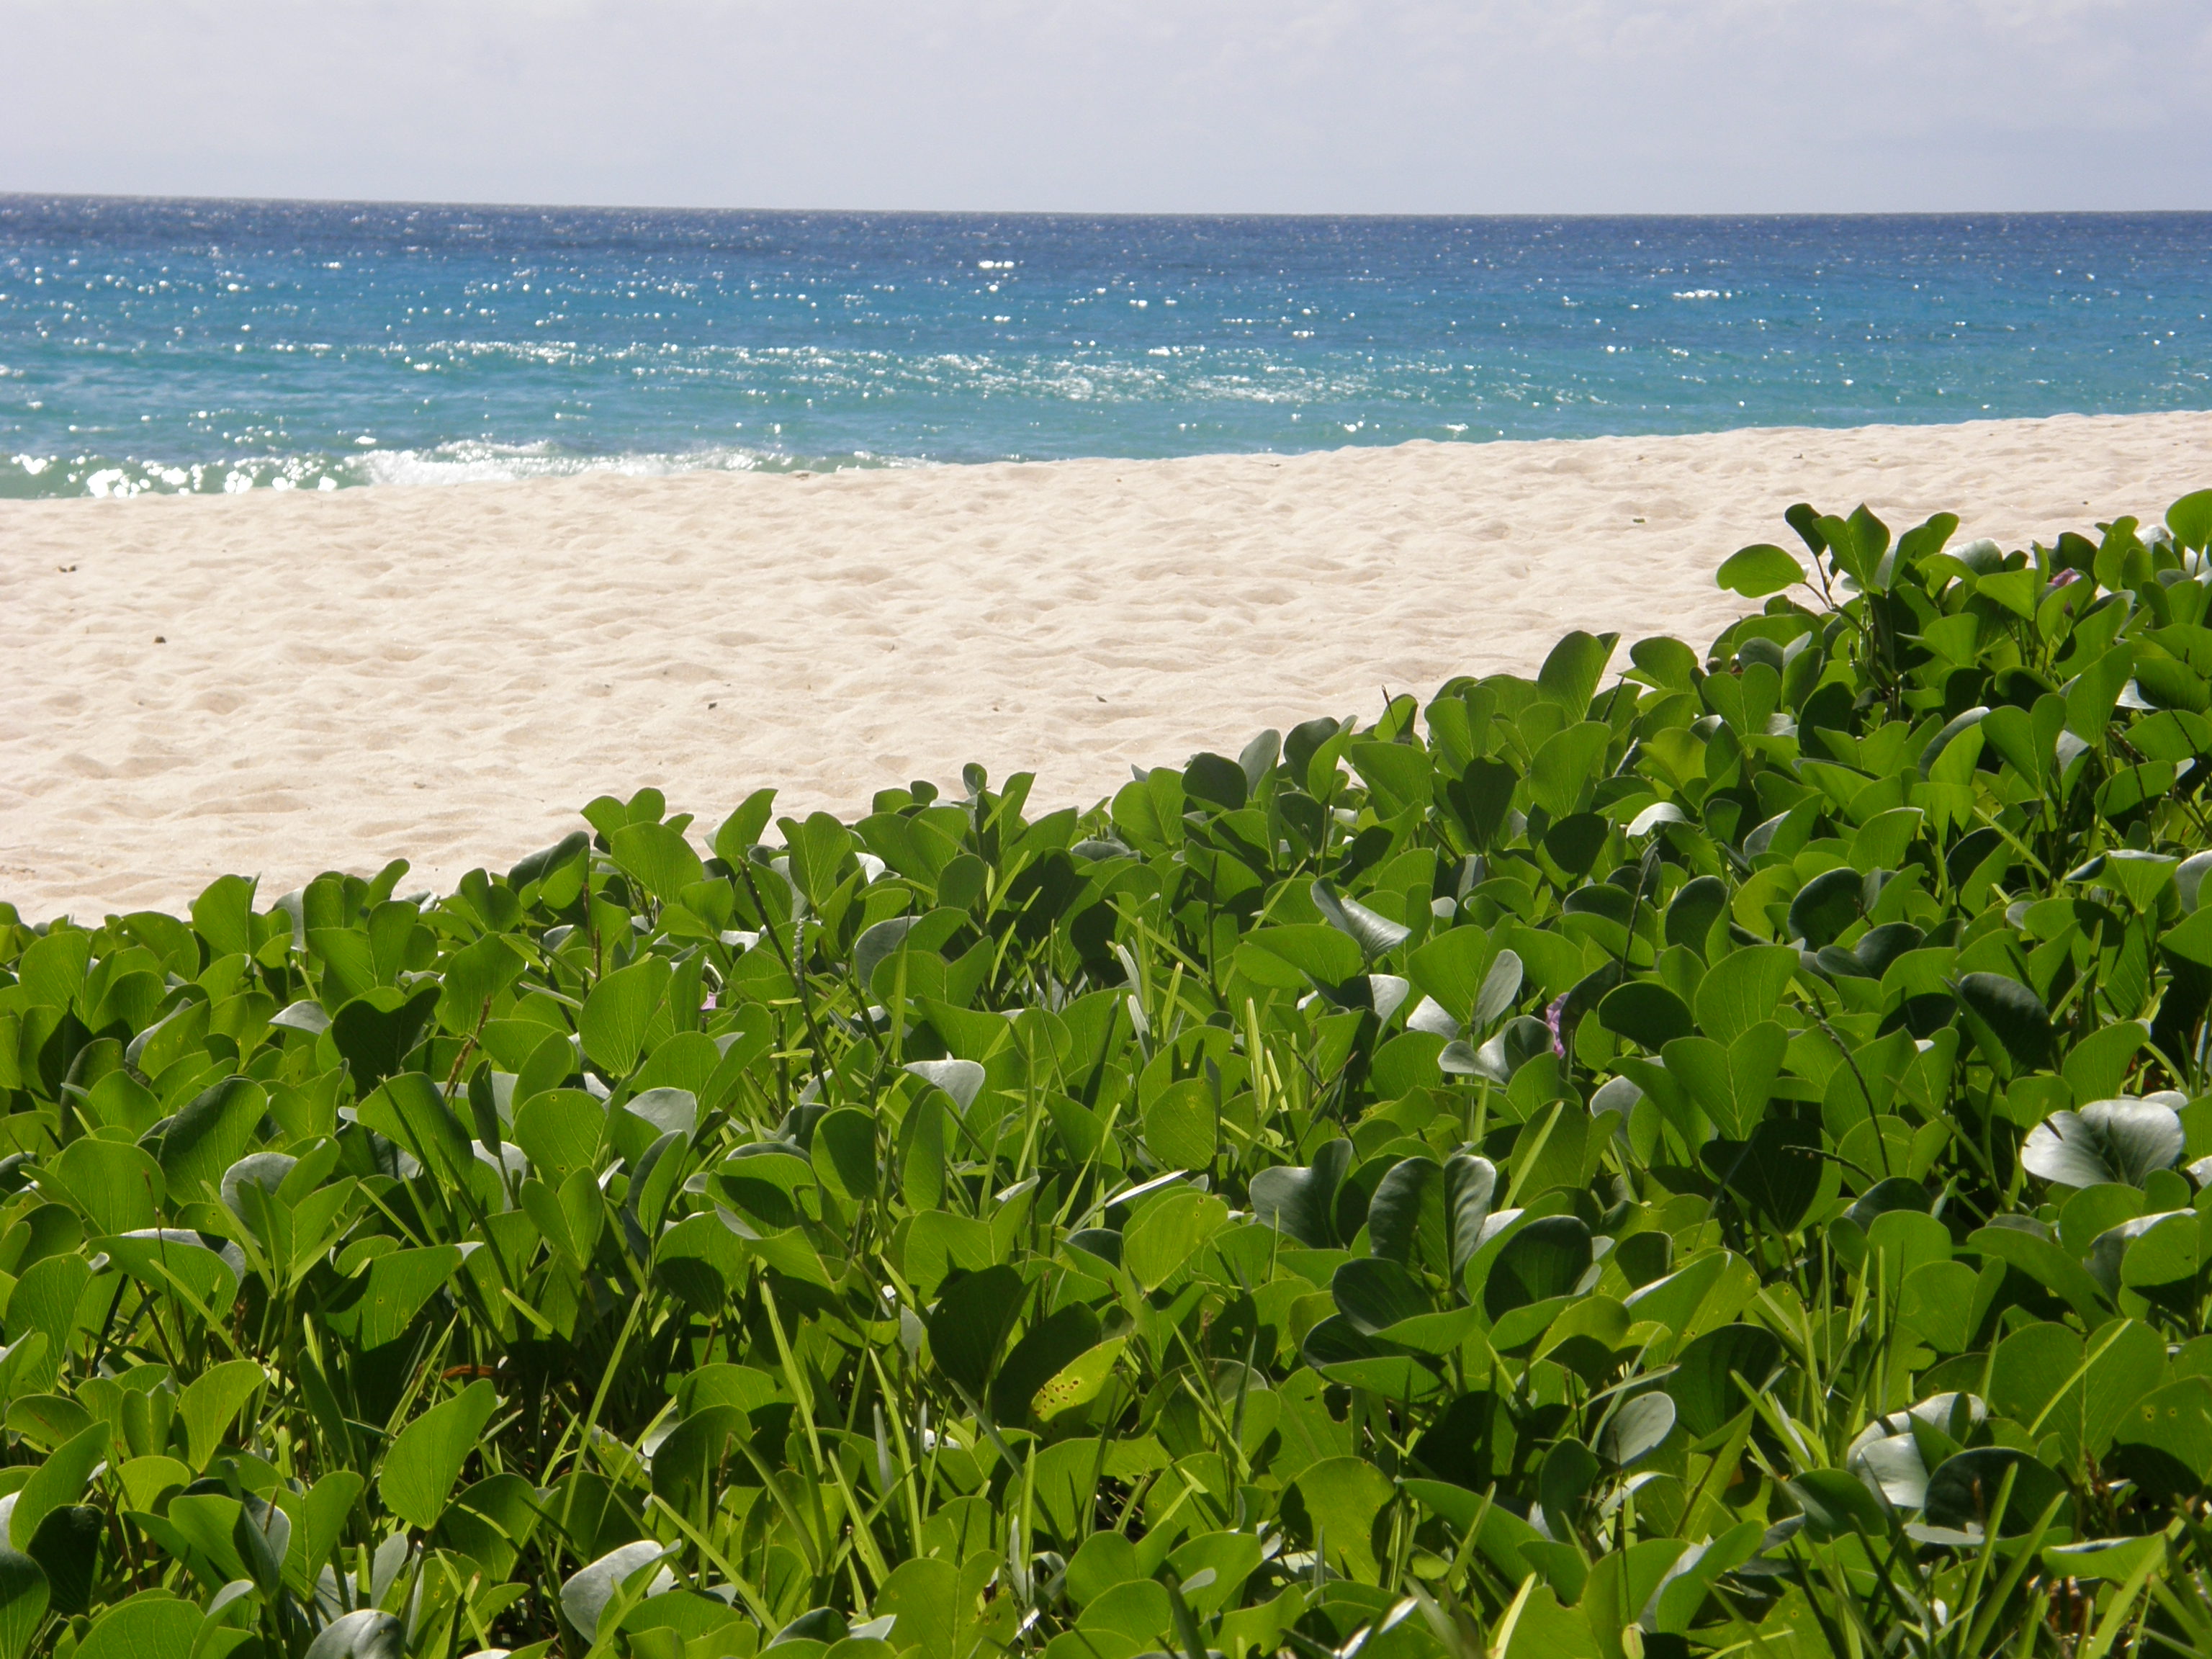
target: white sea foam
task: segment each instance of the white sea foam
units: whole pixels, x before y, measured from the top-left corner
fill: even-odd
[[[547,444],[509,445],[465,440],[425,449],[384,451],[348,459],[345,464],[362,482],[382,485],[453,484],[606,473],[633,477],[659,477],[693,471],[831,471],[927,465],[921,461],[860,453],[829,457],[805,457],[738,447],[722,447],[678,453],[587,455],[560,451]]]
[[[0,458],[0,497],[76,495],[118,499],[149,494],[244,493],[258,489],[327,491],[354,485],[452,484],[574,476],[598,472],[640,477],[666,476],[694,471],[812,472],[923,465],[927,461],[860,453],[819,457],[738,447],[716,447],[691,451],[587,455],[559,449],[550,444],[506,445],[480,441],[462,441],[425,448],[257,456],[181,465],[149,459],[17,453]]]

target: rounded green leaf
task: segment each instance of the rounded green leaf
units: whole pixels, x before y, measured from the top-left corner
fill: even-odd
[[[1492,1261],[1483,1287],[1483,1305],[1492,1322],[1512,1310],[1569,1294],[1587,1270],[1592,1260],[1592,1236],[1588,1226],[1575,1216],[1553,1216],[1529,1222],[1508,1240]]]
[[[1598,1449],[1616,1468],[1626,1468],[1657,1449],[1674,1426],[1678,1414],[1674,1401],[1666,1393],[1655,1391],[1638,1395],[1622,1402],[1611,1416],[1599,1440]]]
[[[563,1615],[588,1641],[596,1642],[603,1618],[619,1598],[626,1603],[662,1575],[669,1575],[665,1567],[654,1571],[668,1547],[649,1540],[637,1540],[612,1550],[570,1577],[562,1584],[559,1599]],[[337,1620],[324,1633],[326,1638],[349,1619],[379,1619],[390,1627],[389,1650],[335,1649],[326,1655],[309,1650],[308,1659],[399,1659],[404,1650],[404,1632],[396,1620],[370,1610]]]
[[[2166,509],[2164,520],[2179,544],[2185,549],[2203,552],[2212,547],[2212,489],[2201,489],[2182,496]]]
[[[1693,1022],[1690,1009],[1675,993],[1655,981],[1631,981],[1610,990],[1597,1006],[1599,1024],[1656,1054],[1669,1041],[1692,1034]]]
[[[1700,1033],[1726,1046],[1757,1024],[1772,1019],[1799,965],[1799,952],[1785,945],[1747,945],[1727,953],[1700,981],[1695,996],[1696,1019]]]
[[[958,1276],[946,1286],[927,1321],[932,1348],[939,1370],[973,1397],[981,1400],[1006,1338],[1025,1301],[1026,1286],[1019,1272],[1003,1264]]]
[[[585,1054],[611,1079],[626,1078],[636,1066],[653,1015],[663,1002],[671,978],[670,964],[660,958],[650,957],[602,977],[586,996],[579,1027]]]
[[[2069,1490],[2058,1474],[2029,1454],[2011,1447],[1989,1446],[1962,1451],[1945,1460],[1930,1474],[1923,1503],[1923,1517],[1929,1525],[2004,1535],[2020,1533],[2035,1525],[2055,1499],[2057,1503],[2057,1521],[2063,1525],[2072,1507]],[[2007,1477],[2012,1483],[2008,1498],[2002,1496]]]
[[[2113,1435],[2113,1459],[2121,1472],[2143,1487],[2155,1500],[2169,1500],[2197,1493],[2212,1476],[2212,1377],[2187,1377],[2145,1394],[2123,1413]]]
[[[1300,1473],[1295,1484],[1316,1547],[1325,1549],[1329,1564],[1364,1582],[1373,1583],[1379,1574],[1372,1536],[1376,1518],[1393,1495],[1391,1485],[1373,1465],[1358,1457],[1336,1456],[1322,1460]]]
[[[403,1429],[386,1455],[377,1484],[386,1506],[412,1525],[427,1530],[436,1524],[450,1491],[500,1403],[492,1382],[479,1379],[459,1395],[431,1408]]]
[[[1176,1185],[1146,1203],[1122,1231],[1122,1265],[1145,1291],[1157,1290],[1189,1264],[1199,1249],[1228,1222],[1228,1206],[1219,1198],[1187,1185]]]
[[[1361,1334],[1375,1336],[1401,1321],[1425,1316],[1435,1310],[1430,1296],[1403,1267],[1394,1261],[1371,1256],[1354,1259],[1338,1268],[1331,1281],[1330,1292],[1341,1315]]]
[[[1537,684],[1545,695],[1565,710],[1570,720],[1581,720],[1584,717],[1619,639],[1616,634],[1591,635],[1580,629],[1566,633],[1549,652],[1537,675]]]
[[[1410,929],[1379,915],[1357,902],[1337,894],[1327,881],[1316,880],[1311,886],[1311,901],[1327,921],[1354,941],[1365,959],[1371,961],[1391,951],[1410,937]]]
[[[1805,572],[1796,559],[1781,547],[1768,543],[1746,546],[1724,562],[1716,574],[1716,585],[1748,598],[1762,598],[1805,580]]]
[[[1880,1538],[1888,1532],[1888,1513],[1881,1498],[1856,1476],[1840,1469],[1814,1469],[1784,1483],[1785,1489],[1797,1503],[1805,1517],[1807,1531],[1814,1539],[1823,1541],[1846,1534],[1856,1528],[1870,1537]]]
[[[163,1591],[147,1591],[118,1603],[99,1616],[77,1651],[80,1659],[189,1659],[203,1622],[202,1610],[195,1605]]]
[[[2037,994],[2018,981],[1993,973],[1976,972],[1963,975],[1956,988],[1962,1005],[1995,1038],[2016,1070],[2027,1071],[2048,1065],[2051,1048],[2051,1028],[2049,1016]]]
[[[1782,1354],[1780,1340],[1762,1326],[1725,1324],[1693,1340],[1678,1355],[1674,1372],[1667,1378],[1666,1390],[1675,1402],[1683,1426],[1693,1437],[1711,1435],[1749,1407],[1752,1396],[1765,1386]]]
[[[2186,1140],[2179,1117],[2172,1108],[2154,1101],[2118,1099],[2094,1102],[2075,1112],[2058,1111],[2032,1129],[2021,1151],[2023,1167],[2042,1179],[2080,1188],[2109,1182],[2142,1188],[2150,1171],[2171,1168],[2180,1156]]]
[[[1668,945],[1684,946],[1701,955],[1712,927],[1728,908],[1729,892],[1726,884],[1714,876],[1698,876],[1684,884],[1668,905],[1663,931]]]
[[[1367,1211],[1370,1249],[1375,1256],[1405,1267],[1414,1261],[1417,1246],[1434,1267],[1443,1267],[1449,1251],[1445,1244],[1444,1170],[1433,1158],[1411,1157],[1393,1164],[1376,1186]]]
[[[1848,867],[1825,872],[1807,883],[1794,898],[1787,917],[1790,933],[1803,940],[1805,948],[1816,951],[1830,944],[1860,916],[1863,879],[1856,870]]]
[[[1338,1139],[1325,1144],[1316,1151],[1312,1166],[1273,1166],[1254,1174],[1249,1183],[1250,1205],[1255,1218],[1282,1231],[1310,1249],[1329,1248],[1337,1242],[1334,1215],[1336,1190],[1350,1167],[1354,1151],[1350,1140]]]

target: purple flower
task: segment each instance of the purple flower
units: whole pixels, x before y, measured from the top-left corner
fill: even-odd
[[[2081,578],[2081,572],[2077,568],[2069,567],[2063,569],[2051,580],[2050,586],[2054,589],[2066,587]]]
[[[1549,1005],[1546,1010],[1545,1019],[1551,1034],[1553,1049],[1556,1056],[1563,1060],[1567,1057],[1562,1034],[1562,1019],[1567,997],[1564,994]]]

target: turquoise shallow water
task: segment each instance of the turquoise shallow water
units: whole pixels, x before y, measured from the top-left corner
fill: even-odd
[[[0,496],[449,481],[617,469],[798,468],[1098,455],[1135,457],[1395,443],[2151,410],[2212,406],[2212,215],[1796,218],[1338,219],[748,214],[0,197]]]

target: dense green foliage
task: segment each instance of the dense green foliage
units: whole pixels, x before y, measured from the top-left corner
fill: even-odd
[[[2212,491],[2146,536],[2130,520],[2021,553],[1792,510],[1810,556],[1748,548],[1720,580],[1763,605],[1702,653],[1662,640],[1565,639],[1534,681],[1496,675],[1140,776],[1097,811],[1025,816],[1028,781],[884,792],[860,823],[772,819],[763,792],[706,837],[652,791],[586,808],[592,830],[438,900],[392,897],[404,872],[325,877],[262,909],[252,882],[219,880],[190,912],[0,927],[0,1076],[11,1156],[0,1164],[0,1659],[392,1659],[525,1647],[646,1659],[948,1659],[1542,1655],[2073,1653],[2212,1650],[2212,1336],[2210,854]]]

